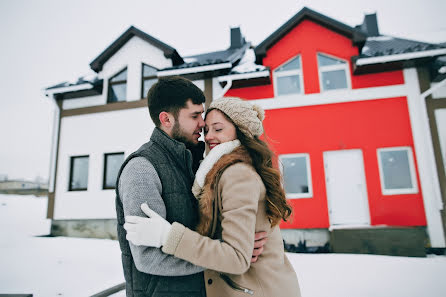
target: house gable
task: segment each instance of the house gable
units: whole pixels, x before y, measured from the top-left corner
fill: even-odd
[[[349,73],[347,73],[350,83],[352,89],[404,84],[403,74],[401,70],[368,74],[354,75],[353,68],[352,58],[358,56],[360,52],[360,46],[352,42],[352,36],[348,36],[344,33],[342,34],[325,23],[317,22],[311,19],[307,18],[298,22],[293,28],[289,28],[286,34],[282,34],[279,39],[275,39],[273,44],[270,44],[262,59],[263,65],[272,71],[271,76],[274,77],[274,70],[293,58],[300,55],[302,67],[303,85],[304,94],[321,93],[320,77],[317,57],[318,53],[334,57],[348,62]],[[250,90],[240,89],[230,90],[226,96],[239,96],[246,99],[255,99],[270,98],[274,97],[274,79],[272,79],[273,84],[250,88]],[[258,47],[256,47],[256,55],[258,52]]]
[[[352,89],[402,84],[404,83],[403,75],[402,71],[393,71],[370,74],[353,75],[353,64],[351,61],[352,57],[359,55],[359,47],[352,44],[351,39],[334,31],[322,25],[309,20],[304,20],[268,50],[266,56],[263,60],[265,66],[275,69],[286,61],[299,54],[302,56],[302,65],[305,94],[317,93],[321,92],[319,80],[317,54],[322,53],[348,61],[349,63],[351,85]]]
[[[162,51],[165,57],[172,60],[172,65],[176,65],[184,63],[182,58],[174,48],[166,44],[144,32],[132,26],[108,47],[94,60],[90,63],[90,67],[95,71],[98,72],[102,70],[103,65],[133,37],[136,36]]]
[[[278,29],[255,48],[256,58],[257,63],[262,64],[262,60],[267,54],[268,49],[281,39],[302,22],[305,20],[310,20],[323,26],[348,38],[357,46],[362,47],[365,42],[367,36],[362,32],[317,12],[306,7],[305,7]]]

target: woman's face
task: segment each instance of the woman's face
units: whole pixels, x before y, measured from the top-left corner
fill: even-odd
[[[236,133],[236,129],[234,125],[230,122],[222,112],[216,109],[212,109],[206,116],[204,132],[205,137],[205,141],[208,145],[210,150],[211,150],[216,146],[222,143],[234,140],[237,138]]]

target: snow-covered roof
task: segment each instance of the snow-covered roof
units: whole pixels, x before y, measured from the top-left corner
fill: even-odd
[[[432,75],[433,76],[432,81],[435,82],[439,82],[445,79],[446,79],[446,55],[437,58],[434,60],[432,68],[433,68]]]
[[[235,48],[230,48],[225,50],[206,53],[198,55],[190,56],[184,58],[185,63],[179,65],[161,69],[158,73],[159,76],[171,75],[180,74],[191,74],[199,72],[206,72],[214,70],[220,70],[219,74],[223,69],[226,73],[230,72],[234,65],[237,65],[244,55],[246,50],[250,47],[250,43],[244,43],[241,47]],[[208,66],[214,66],[212,67],[206,67]]]
[[[233,68],[232,69],[229,74],[236,74],[249,73],[267,70],[267,67],[260,65],[256,64],[255,61],[256,59],[254,49],[250,48],[245,51],[243,56],[238,65]]]
[[[97,83],[99,80],[96,74],[90,74],[88,75],[82,76],[71,81],[67,81],[48,87],[44,90],[50,90],[60,88],[65,88],[69,87],[82,85],[87,84],[93,85]]]
[[[407,67],[412,67],[420,65],[426,65],[431,66],[435,64],[434,62],[438,57],[446,55],[446,45],[435,44],[405,39],[383,35],[380,36],[368,37],[359,56],[353,58],[354,66],[356,74],[379,71],[384,71],[400,69]]]
[[[445,49],[446,46],[442,45],[423,42],[399,38],[385,35],[374,37],[368,37],[360,55],[361,58],[393,55],[405,53],[409,53],[427,51],[437,49]]]
[[[98,78],[96,74],[90,74],[88,75],[82,76],[72,81],[67,81],[45,88],[44,91],[46,96],[54,95],[56,99],[60,100],[74,98],[79,98],[81,97],[98,95],[102,93],[103,85],[103,80]]]

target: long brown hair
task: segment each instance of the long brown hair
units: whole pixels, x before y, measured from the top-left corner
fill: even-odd
[[[265,142],[256,136],[254,138],[248,137],[238,129],[239,128],[235,125],[238,138],[243,146],[246,148],[252,160],[253,166],[262,179],[266,189],[266,197],[267,203],[266,208],[266,212],[272,226],[279,224],[282,218],[285,222],[292,215],[292,209],[286,199],[286,195],[281,183],[281,176],[280,171],[272,166],[272,159],[274,154]]]

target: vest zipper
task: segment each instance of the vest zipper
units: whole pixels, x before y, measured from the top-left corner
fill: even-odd
[[[252,295],[254,294],[254,291],[248,288],[243,287],[234,282],[231,278],[224,274],[220,273],[219,276],[233,289],[237,291],[240,291],[247,294]]]

